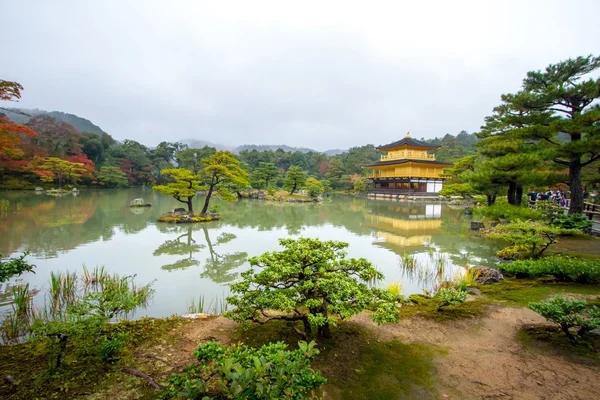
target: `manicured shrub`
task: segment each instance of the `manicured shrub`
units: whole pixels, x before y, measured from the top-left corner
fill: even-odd
[[[600,283],[600,260],[588,260],[565,256],[557,256],[559,255],[542,258],[537,260],[526,260],[516,261],[512,263],[499,265],[501,270],[510,274],[514,275],[518,278],[552,276],[561,281],[584,283]]]
[[[528,307],[541,315],[549,321],[553,322],[559,325],[564,333],[571,339],[575,339],[571,331],[572,329],[576,329],[577,336],[582,336],[591,330],[600,328],[600,309],[594,306],[589,307],[587,301],[582,299],[567,299],[560,296],[556,296],[549,300],[538,302],[533,302],[529,303]]]
[[[434,297],[438,299],[440,303],[440,306],[456,305],[465,302],[468,296],[468,292],[452,288],[443,288],[438,291]]]
[[[345,258],[347,243],[306,238],[297,239],[280,239],[279,243],[284,249],[278,252],[268,252],[258,257],[249,258],[251,269],[241,273],[242,280],[231,285],[232,296],[227,298],[227,303],[233,305],[234,309],[226,312],[225,316],[241,323],[252,322],[263,324],[273,320],[301,321],[307,335],[315,328],[319,336],[327,338],[330,334],[330,328],[336,325],[338,319],[346,319],[365,310],[372,310],[371,317],[376,323],[395,322],[399,319],[399,313],[394,296],[388,290],[371,287],[368,282],[383,279],[383,275],[366,259]]]
[[[498,256],[508,259],[525,258],[538,258],[553,244],[557,243],[560,236],[580,233],[580,231],[569,229],[565,229],[549,226],[541,222],[535,221],[523,221],[518,219],[508,224],[502,224],[484,231],[485,236],[494,239],[500,239],[508,242],[509,246],[497,252]]]
[[[179,398],[190,399],[215,398],[232,399],[305,399],[312,398],[316,390],[327,381],[319,372],[312,369],[310,363],[319,353],[313,343],[299,342],[297,350],[288,350],[287,345],[281,342],[267,344],[259,348],[253,348],[240,344],[225,347],[213,341],[201,344],[194,354],[198,362],[184,369],[184,373],[171,375],[167,389],[162,394],[163,399]]]
[[[551,220],[550,224],[557,227],[567,229],[572,229],[579,230],[584,232],[588,232],[593,225],[593,222],[588,219],[588,218],[581,214],[560,214]]]
[[[495,203],[497,204],[476,209],[476,213],[491,220],[497,221],[502,220],[512,221],[517,220],[541,220],[543,217],[543,213],[539,211],[523,206],[516,206],[505,203]]]

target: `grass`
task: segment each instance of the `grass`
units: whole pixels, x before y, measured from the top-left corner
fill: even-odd
[[[485,295],[492,301],[507,303],[509,305],[526,307],[529,302],[543,300],[557,294],[571,294],[594,295],[600,296],[600,287],[595,285],[588,285],[558,282],[552,283],[542,280],[524,280],[508,278],[503,281],[495,284],[479,286],[479,288],[484,296]]]
[[[400,309],[400,318],[405,319],[419,317],[430,319],[440,322],[463,319],[474,318],[484,314],[490,301],[486,299],[478,299],[454,305],[444,306],[440,307],[440,303],[438,299],[422,295],[411,295],[409,298],[410,302],[403,304]]]

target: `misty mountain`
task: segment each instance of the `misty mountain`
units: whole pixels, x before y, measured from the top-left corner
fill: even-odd
[[[229,146],[215,143],[203,140],[191,139],[185,139],[178,142],[188,145],[191,148],[201,148],[205,146],[213,147],[219,150],[229,150],[236,154],[242,151],[251,151],[255,150],[260,152],[267,151],[274,151],[281,149],[287,152],[296,152],[296,151],[304,153],[315,152],[320,152],[311,148],[299,147],[294,147],[282,144],[278,145],[256,145],[246,144],[238,146]],[[323,152],[328,155],[335,155],[343,153],[346,150],[337,149],[334,149]]]
[[[13,108],[9,108],[3,110],[7,117],[14,122],[24,124],[31,118],[29,117],[18,113],[12,112],[9,110],[19,111],[29,115],[32,117],[38,115],[47,115],[58,120],[66,122],[70,124],[80,131],[94,133],[100,135],[105,133],[101,128],[87,119],[80,117],[76,115],[57,111],[48,111],[37,109]]]

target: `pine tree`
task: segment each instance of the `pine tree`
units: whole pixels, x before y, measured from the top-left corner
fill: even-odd
[[[600,78],[583,79],[588,75],[600,68],[600,57],[595,57],[590,55],[560,62],[549,66],[543,71],[530,71],[523,82],[522,90],[515,95],[505,95],[501,98],[513,116],[525,112],[529,114],[529,122],[521,131],[523,138],[536,144],[541,151],[547,150],[548,159],[564,167],[568,167],[571,202],[569,213],[582,213],[583,206],[582,168],[600,160],[600,106],[594,102],[600,98]]]

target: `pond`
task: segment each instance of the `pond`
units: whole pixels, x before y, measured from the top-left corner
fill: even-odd
[[[204,297],[205,311],[220,311],[230,283],[236,279],[240,272],[248,268],[247,258],[278,249],[278,239],[286,237],[317,237],[323,240],[339,240],[349,243],[348,254],[352,257],[363,257],[371,261],[386,277],[379,285],[400,282],[405,295],[434,289],[440,278],[449,279],[468,263],[489,266],[495,265],[496,244],[469,234],[469,218],[462,214],[462,208],[439,203],[407,202],[368,199],[363,197],[335,196],[319,204],[274,203],[257,200],[243,200],[230,203],[214,200],[222,217],[221,221],[186,225],[163,224],[155,222],[159,215],[181,205],[174,199],[148,189],[82,190],[79,194],[56,197],[30,192],[0,192],[0,254],[17,256],[23,251],[30,250],[29,260],[36,265],[35,273],[28,273],[0,287],[0,307],[6,311],[9,306],[11,285],[29,283],[31,288],[39,290],[36,301],[40,302],[48,285],[50,271],[81,271],[84,264],[90,269],[98,265],[122,275],[136,275],[136,282],[143,283],[153,282],[156,292],[153,303],[141,314],[158,317],[187,313],[187,304]],[[152,208],[129,208],[129,202],[139,196],[152,203]],[[202,206],[202,196],[195,199],[195,207]]]

